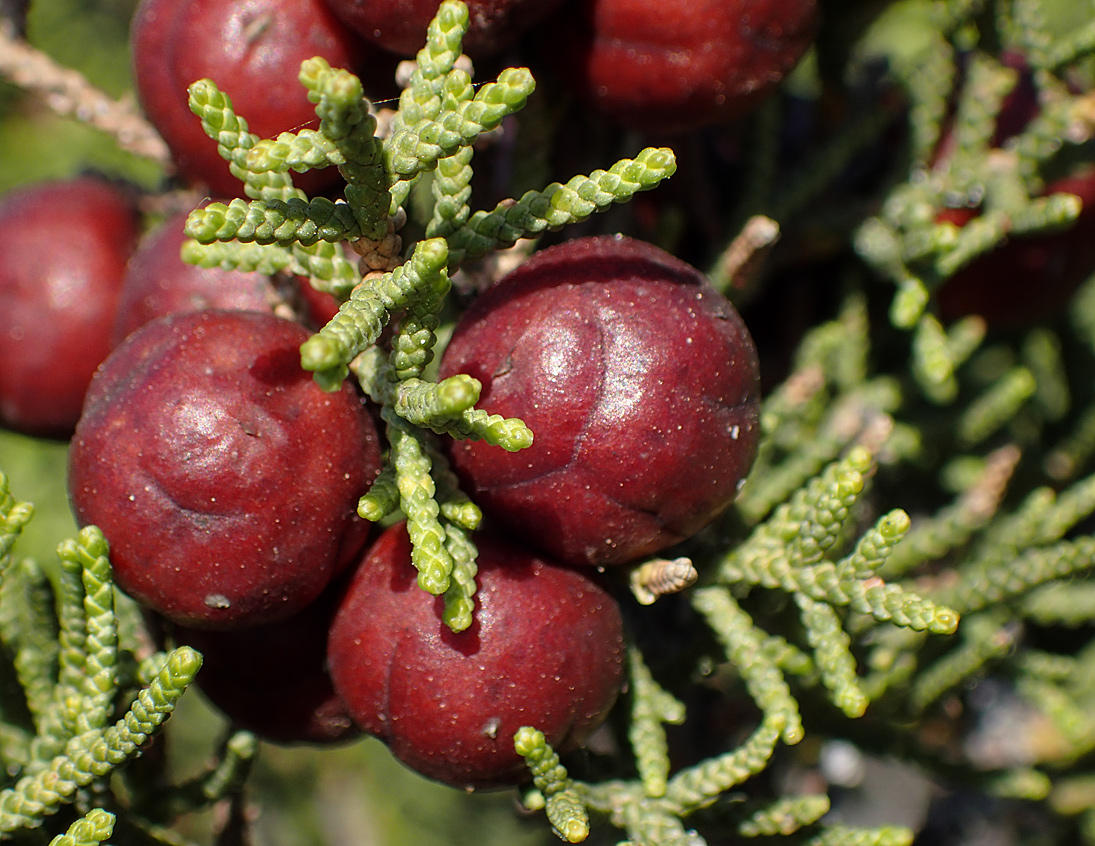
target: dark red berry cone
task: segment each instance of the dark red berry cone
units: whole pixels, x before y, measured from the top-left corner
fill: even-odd
[[[343,586],[339,580],[305,608],[287,619],[239,631],[217,631],[174,626],[171,633],[176,643],[189,645],[201,651],[204,660],[196,682],[207,698],[237,725],[277,744],[334,744],[350,740],[361,733],[333,688],[327,668],[327,632]]]
[[[481,441],[452,441],[451,459],[469,494],[489,515],[521,539],[567,562],[600,565],[630,562],[682,540],[701,528],[733,500],[755,456],[758,434],[759,375],[755,347],[737,312],[695,269],[652,245],[622,237],[577,239],[538,253],[477,300],[461,319],[441,362],[442,376],[465,372],[483,383],[479,407],[491,413],[522,419],[534,434],[533,446],[512,454]]]
[[[313,106],[298,78],[302,61],[319,55],[334,67],[366,72],[363,81],[368,96],[385,97],[393,95],[395,62],[360,40],[318,0],[142,0],[136,11],[131,30],[134,78],[141,106],[169,146],[181,177],[190,184],[201,186],[215,196],[243,196],[243,183],[231,174],[227,163],[217,152],[217,143],[208,137],[188,105],[188,86],[207,77],[231,99],[236,114],[246,120],[249,130],[263,139],[319,125]],[[342,182],[335,167],[293,175],[294,183],[310,194],[322,192]]]
[[[425,776],[459,787],[481,787],[527,781],[530,777],[512,742],[516,731],[527,724],[541,730],[552,745],[565,752],[582,743],[602,721],[618,695],[623,677],[622,621],[615,601],[583,572],[551,562],[510,543],[482,533],[474,535],[479,552],[474,624],[464,632],[454,633],[442,622],[443,598],[431,596],[418,587],[406,528],[402,523],[384,532],[360,565],[336,615],[329,639],[330,669],[336,688],[361,728],[383,740],[398,759]]]
[[[812,44],[820,21],[817,0],[572,0],[554,17],[548,57],[578,94],[596,110],[627,126],[658,131],[691,129],[743,116],[770,95]]]
[[[123,281],[113,333],[114,343],[119,344],[132,332],[154,319],[171,313],[219,308],[249,310],[270,313],[277,299],[271,278],[258,273],[223,269],[219,267],[206,268],[184,262],[179,252],[186,238],[183,229],[187,216],[186,211],[169,217],[145,235],[129,262]]]
[[[71,180],[37,184],[10,193],[0,200],[0,226],[6,234],[0,252],[0,425],[37,436],[66,439],[72,436],[92,376],[112,347],[112,326],[127,261],[137,242],[140,218],[132,197],[104,179],[87,177]]]
[[[362,37],[384,49],[408,58],[413,57],[426,44],[428,26],[438,10],[442,0],[389,0],[383,3],[372,0],[324,0],[342,20]],[[463,51],[474,59],[490,56],[515,43],[522,33],[543,20],[560,4],[561,0],[466,0],[469,12],[468,30],[462,42]]]
[[[356,503],[380,470],[376,430],[359,397],[347,383],[336,393],[324,393],[300,366],[299,347],[309,333],[296,323],[254,312],[214,310],[165,317],[144,326],[113,352],[95,377],[69,456],[69,492],[78,523],[99,525],[110,544],[116,582],[131,596],[171,620],[188,626],[225,629],[252,626],[288,617],[310,603],[361,550],[370,526],[356,515]]]

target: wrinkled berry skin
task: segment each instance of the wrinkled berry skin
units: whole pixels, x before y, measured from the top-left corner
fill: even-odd
[[[328,6],[357,33],[384,49],[401,56],[412,58],[425,44],[428,26],[438,9],[441,0],[329,0],[325,0]],[[546,18],[559,4],[561,0],[466,0],[469,13],[468,30],[463,41],[463,51],[473,58],[481,58],[492,55],[515,42],[521,33],[534,24]]]
[[[603,565],[631,562],[693,535],[731,502],[754,459],[758,435],[759,374],[755,347],[737,312],[695,269],[652,245],[621,237],[579,238],[538,253],[474,302],[460,320],[440,365],[443,377],[465,372],[483,383],[479,406],[490,413],[522,419],[534,432],[533,446],[515,453],[467,439],[451,442],[451,459],[467,491],[491,518],[500,522],[521,539],[566,562]]]
[[[471,628],[454,635],[442,621],[443,600],[418,588],[405,524],[397,524],[381,535],[359,566],[334,618],[328,642],[329,667],[336,688],[361,728],[385,742],[396,757],[424,776],[455,786],[471,788],[517,783],[529,780],[528,770],[513,748],[513,734],[525,724],[539,728],[554,747],[564,752],[582,744],[602,721],[614,703],[623,680],[622,622],[616,602],[583,572],[538,557],[520,547],[484,533],[474,535],[479,550],[475,617]]]
[[[135,12],[130,38],[134,79],[141,107],[167,143],[183,180],[221,196],[242,196],[242,183],[230,174],[226,161],[217,153],[217,144],[206,135],[197,116],[189,110],[187,88],[198,79],[209,78],[231,98],[236,113],[245,119],[251,132],[262,138],[276,137],[280,133],[318,124],[314,109],[298,79],[301,62],[317,55],[326,59],[332,67],[366,71],[363,81],[369,94],[374,72],[385,79],[384,97],[394,74],[394,62],[385,61],[378,51],[370,49],[330,13],[320,0],[142,0]],[[293,175],[294,183],[309,193],[324,191],[341,180],[335,167]]]
[[[172,633],[174,643],[190,645],[202,653],[203,661],[196,683],[206,698],[237,725],[269,741],[283,745],[304,744],[328,745],[346,742],[361,734],[333,687],[326,665],[327,633],[335,607],[343,589],[340,579],[318,598],[288,619],[237,631],[217,631],[173,626]]]
[[[552,65],[593,109],[628,127],[658,130],[685,130],[723,122],[746,114],[775,89],[812,44],[820,20],[817,0],[571,0],[553,19],[559,37],[550,41]]]
[[[205,268],[184,262],[179,252],[186,238],[183,229],[187,216],[186,211],[171,216],[145,234],[129,262],[123,280],[113,332],[114,343],[118,344],[134,331],[155,318],[176,312],[223,308],[270,312],[276,300],[275,290],[269,277],[256,273],[218,268]]]
[[[111,354],[93,380],[69,455],[69,495],[78,523],[99,525],[110,544],[116,582],[130,596],[172,621],[197,628],[231,629],[262,624],[291,616],[317,597],[334,576],[356,557],[366,539],[369,525],[356,516],[356,502],[379,472],[379,451],[375,426],[349,384],[331,395],[320,390],[299,364],[299,347],[309,333],[295,323],[255,312],[212,310],[164,317],[138,330]]]
[[[130,196],[104,179],[84,177],[75,179],[37,184],[11,192],[0,200],[0,228],[6,234],[0,252],[0,425],[33,435],[63,440],[72,436],[93,373],[112,348],[111,327],[127,261],[137,242],[140,216]]]

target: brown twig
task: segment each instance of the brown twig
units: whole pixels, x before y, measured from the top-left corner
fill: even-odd
[[[47,55],[14,35],[10,26],[0,26],[0,75],[40,98],[54,112],[92,126],[113,136],[121,148],[132,154],[155,161],[166,169],[172,169],[172,160],[167,146],[156,130],[139,114],[131,100],[116,100],[94,86],[80,72],[60,65]]]
[[[779,238],[780,229],[776,221],[762,215],[756,215],[748,219],[741,231],[733,240],[720,258],[718,265],[718,280],[724,280],[730,286],[739,290],[747,289],[755,280],[765,260]]]
[[[0,0],[0,32],[7,33],[19,37],[24,37],[26,32],[26,23],[29,0]]]

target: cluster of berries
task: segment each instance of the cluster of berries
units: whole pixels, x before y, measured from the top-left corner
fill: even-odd
[[[534,726],[560,751],[582,744],[603,720],[623,687],[625,638],[616,573],[690,537],[730,505],[752,463],[758,440],[759,367],[753,342],[733,307],[695,268],[648,244],[621,237],[581,238],[542,250],[480,296],[460,319],[440,364],[441,377],[468,373],[482,384],[480,404],[491,412],[523,419],[535,433],[534,445],[514,454],[471,440],[443,446],[462,486],[487,515],[475,539],[477,562],[474,623],[456,633],[442,622],[441,599],[416,588],[410,538],[402,522],[376,535],[358,512],[359,500],[379,475],[385,448],[368,401],[355,385],[324,391],[300,365],[300,347],[340,306],[301,279],[196,267],[180,259],[185,212],[168,215],[144,232],[138,192],[102,178],[90,176],[28,187],[3,199],[0,220],[16,245],[0,275],[0,359],[0,424],[29,434],[70,441],[69,492],[78,523],[99,525],[109,541],[117,585],[147,609],[149,624],[166,642],[189,643],[204,653],[200,687],[232,720],[278,742],[338,743],[365,732],[381,738],[401,760],[430,777],[466,788],[520,781],[526,772],[512,740],[520,726]],[[198,6],[142,0],[133,25],[133,56],[141,106],[169,144],[180,181],[224,197],[240,190],[183,99],[187,84],[202,76],[221,79],[260,136],[308,123],[315,114],[294,80],[301,60],[317,54],[391,86],[397,59],[417,46],[437,3],[386,22],[371,19],[364,3],[200,0]],[[485,1],[471,5],[470,53],[486,57],[513,46],[522,28],[559,11],[552,4]],[[769,85],[794,64],[813,32],[815,3],[799,2],[794,21],[774,19],[760,0],[754,2],[755,48],[773,53],[759,73]],[[721,119],[738,89],[754,94],[758,85],[738,74],[721,80],[701,121]],[[679,116],[691,108],[671,96],[662,106]],[[597,55],[607,41],[591,35],[583,49]],[[611,28],[611,2],[600,2],[601,25]],[[302,187],[319,194],[334,188],[318,181]]]

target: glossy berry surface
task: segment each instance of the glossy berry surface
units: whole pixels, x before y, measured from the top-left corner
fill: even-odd
[[[216,143],[205,135],[199,119],[188,109],[187,87],[199,79],[209,78],[231,98],[236,113],[247,121],[250,131],[264,138],[318,124],[314,109],[297,79],[302,61],[320,55],[333,66],[361,72],[368,94],[375,79],[384,79],[382,96],[386,96],[394,78],[394,63],[366,45],[332,15],[321,0],[151,0],[141,0],[130,29],[134,79],[141,106],[169,146],[181,176],[191,184],[204,187],[215,195],[242,196],[242,183],[230,174],[227,163],[218,155]],[[334,168],[293,175],[295,184],[309,192],[323,191],[341,179]]]
[[[149,323],[113,351],[93,381],[69,456],[69,495],[78,523],[99,525],[110,544],[115,577],[120,588],[151,609],[176,622],[200,628],[240,628],[283,619],[305,607],[359,553],[370,527],[356,515],[356,502],[379,471],[379,453],[375,428],[360,399],[347,384],[336,393],[323,393],[299,364],[299,347],[309,333],[295,323],[255,312],[213,310],[169,316]]]
[[[538,253],[474,302],[459,322],[440,365],[443,377],[465,372],[483,383],[479,406],[493,414],[521,418],[535,433],[532,446],[515,454],[469,439],[451,442],[451,458],[467,491],[488,515],[528,542],[564,561],[600,565],[628,562],[662,549],[696,532],[732,501],[754,458],[758,434],[759,375],[756,351],[747,330],[731,303],[711,288],[697,270],[650,244],[620,237],[576,239]]]
[[[616,602],[584,573],[540,558],[514,545],[479,532],[474,538],[479,549],[475,619],[471,627],[455,635],[442,621],[443,598],[431,596],[417,586],[405,525],[399,523],[382,534],[359,566],[335,617],[328,642],[330,669],[336,689],[361,727],[386,743],[395,756],[422,775],[459,787],[477,787],[528,781],[527,767],[513,749],[513,733],[526,724],[540,729],[557,750],[567,751],[582,743],[602,721],[618,695],[623,676],[622,622]]]
[[[113,334],[116,344],[140,327],[154,319],[171,313],[220,308],[271,312],[276,296],[272,280],[262,274],[217,268],[205,268],[186,263],[180,256],[180,250],[186,238],[183,228],[188,213],[183,212],[171,216],[144,235],[127,266],[119,299]]]
[[[425,45],[428,25],[440,6],[440,0],[387,0],[381,3],[374,0],[326,0],[327,5],[355,31],[378,46],[401,56],[412,57]],[[514,43],[523,31],[547,17],[559,4],[561,0],[466,0],[469,14],[468,30],[463,41],[463,51],[473,58],[489,56]]]
[[[746,114],[776,87],[812,44],[820,20],[817,0],[570,0],[553,19],[560,47],[551,51],[551,62],[588,105],[622,124],[645,129],[688,129],[722,122]]]
[[[87,177],[28,186],[0,198],[0,226],[6,235],[0,251],[0,425],[33,435],[61,439],[71,437],[94,371],[110,351],[112,323],[126,264],[138,238],[139,216],[133,200],[126,192],[99,178]]]
[[[360,733],[333,687],[326,665],[327,632],[341,589],[340,581],[303,609],[287,619],[238,631],[217,631],[174,626],[171,630],[174,642],[195,647],[204,658],[196,683],[207,699],[237,725],[269,741],[281,744],[332,744],[350,740]]]

